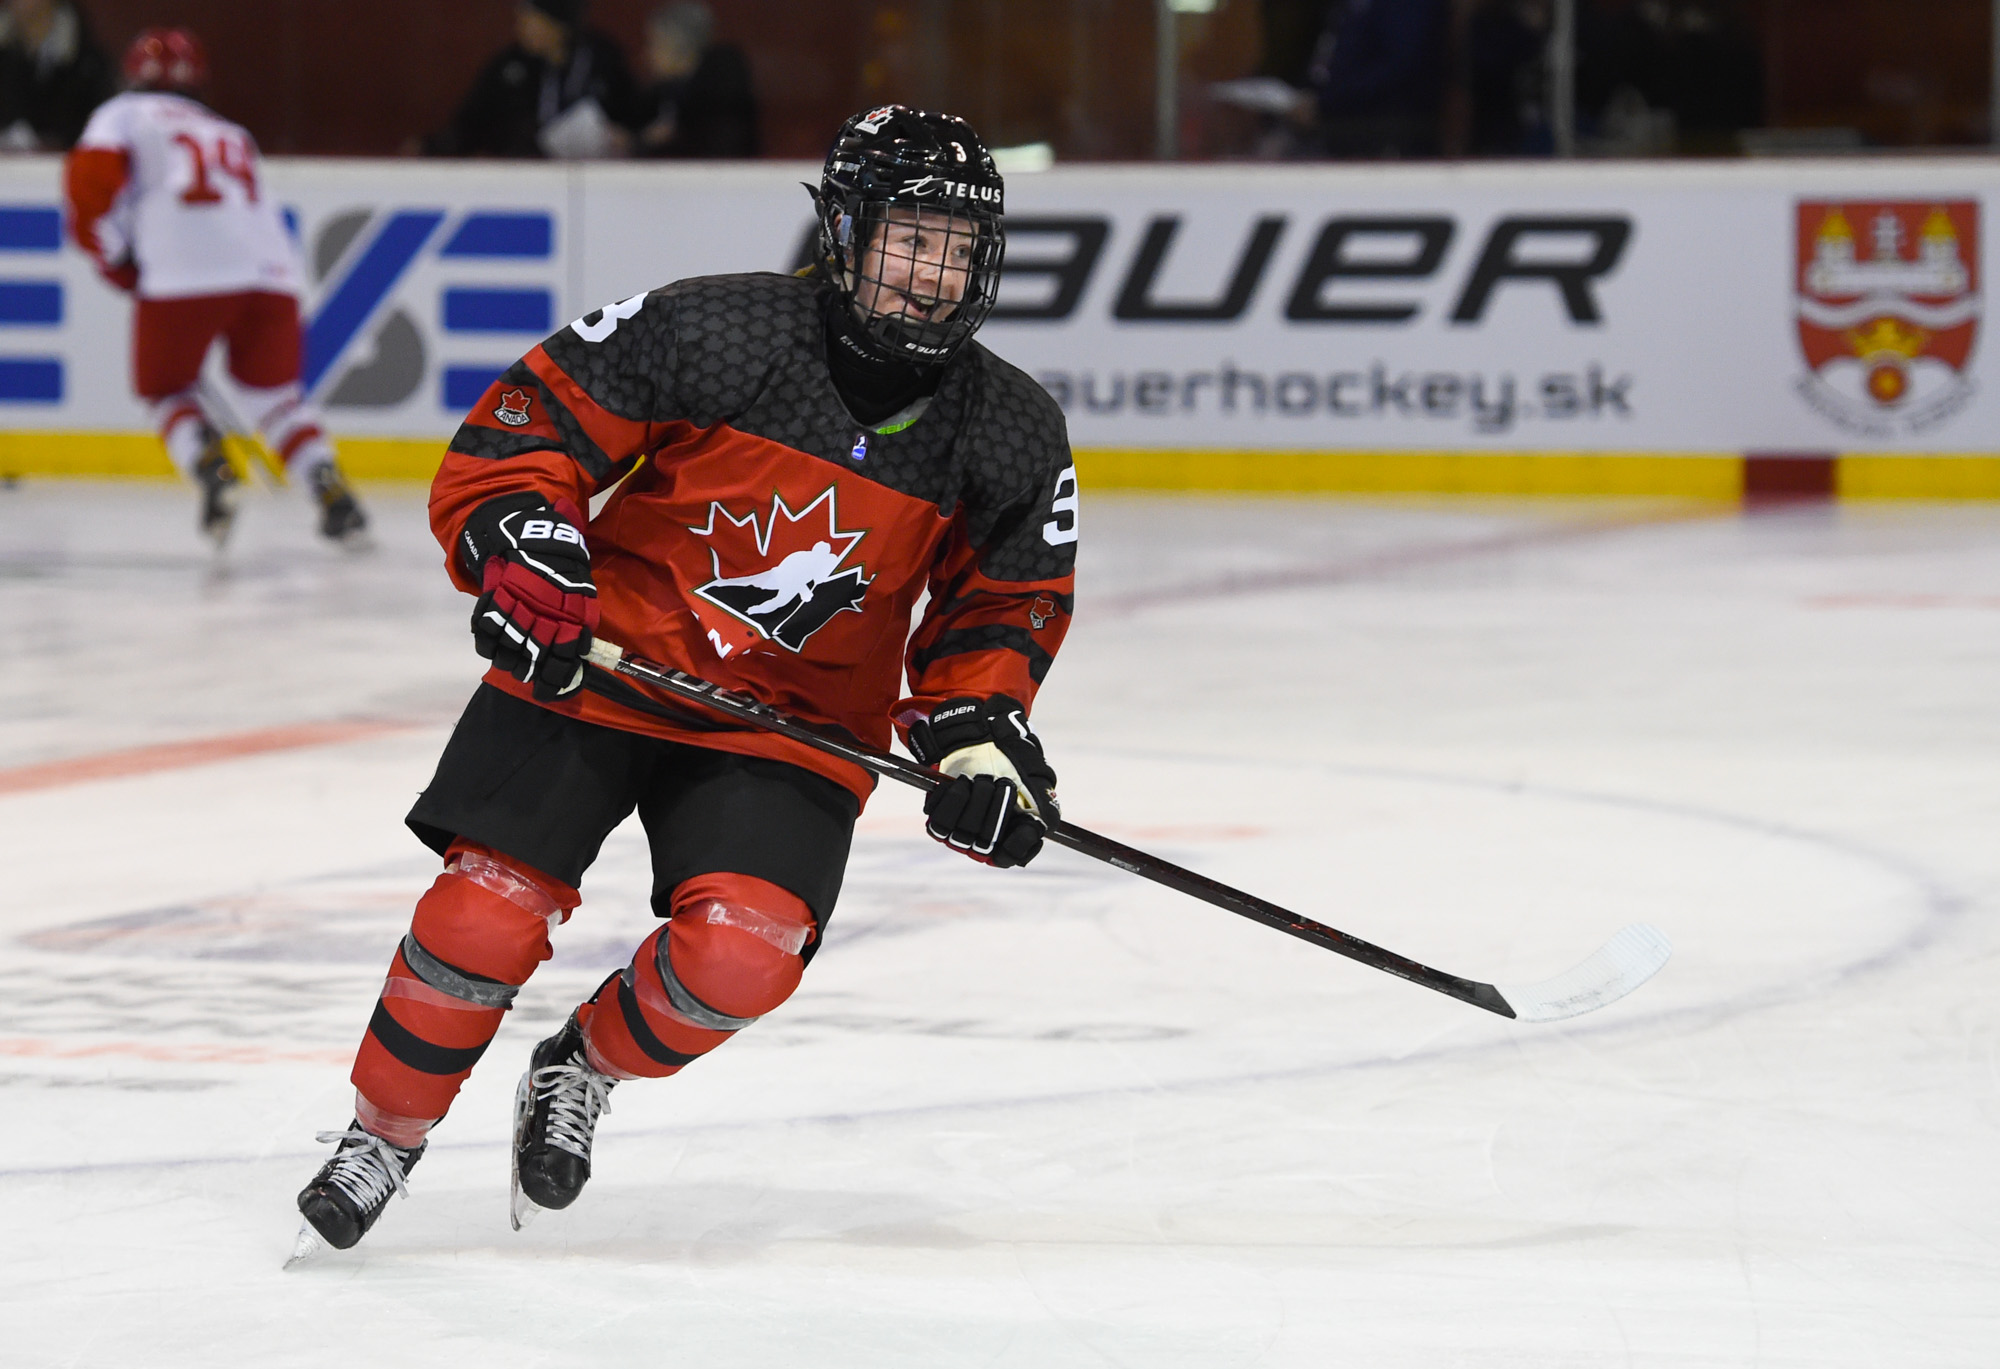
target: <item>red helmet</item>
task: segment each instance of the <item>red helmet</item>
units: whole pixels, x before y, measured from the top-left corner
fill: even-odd
[[[192,91],[206,84],[209,72],[205,50],[199,39],[187,29],[154,27],[142,31],[128,47],[123,58],[123,74],[130,88],[148,90]]]

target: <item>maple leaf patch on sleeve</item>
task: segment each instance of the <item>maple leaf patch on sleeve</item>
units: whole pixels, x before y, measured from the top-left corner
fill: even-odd
[[[503,393],[498,406],[493,412],[494,418],[511,427],[522,427],[530,421],[530,400],[524,390],[513,389]]]

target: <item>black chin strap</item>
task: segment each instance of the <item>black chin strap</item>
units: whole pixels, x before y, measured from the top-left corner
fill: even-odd
[[[924,395],[935,393],[943,367],[918,365],[898,357],[883,356],[836,293],[828,297],[825,313],[826,353],[835,386],[849,411],[863,424],[872,425],[890,417]]]

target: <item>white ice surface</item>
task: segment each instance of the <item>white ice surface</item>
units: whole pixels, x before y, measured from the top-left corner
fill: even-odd
[[[1556,974],[1627,922],[1657,923],[1676,943],[1673,963],[1626,1001],[1566,1024],[1513,1024],[1055,849],[1025,873],[980,869],[923,838],[913,794],[885,788],[868,807],[829,942],[791,1004],[676,1079],[619,1089],[584,1200],[516,1235],[506,1222],[507,1107],[528,1047],[648,930],[646,861],[635,829],[614,834],[570,923],[400,1199],[360,1250],[287,1275],[295,1192],[322,1160],[311,1134],[348,1120],[347,1066],[390,949],[435,864],[400,825],[479,669],[415,492],[371,491],[381,549],[355,560],[312,544],[302,507],[258,496],[225,563],[196,545],[191,495],[161,486],[31,484],[0,492],[0,1353],[6,1365],[1256,1366],[1811,1366],[1990,1366],[2000,1361],[2000,998],[2000,507],[1909,505],[1739,515],[1654,505],[1091,499],[1074,632],[1036,710],[1071,817],[1445,970],[1513,984]],[[25,768],[290,724],[360,719],[386,728],[347,742],[4,793]]]

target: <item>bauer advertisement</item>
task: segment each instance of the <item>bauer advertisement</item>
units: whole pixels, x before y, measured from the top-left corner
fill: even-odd
[[[1163,450],[1985,453],[2000,448],[1994,353],[1985,338],[1985,277],[2000,211],[1990,171],[1979,161],[1345,168],[1073,168],[1009,179],[1007,268],[999,306],[980,340],[1036,377],[1064,406],[1077,447]],[[308,281],[306,380],[342,437],[441,440],[492,376],[550,331],[595,307],[688,274],[794,268],[809,251],[811,167],[777,163],[698,168],[277,160],[266,187],[288,207]],[[61,235],[58,162],[30,157],[0,164],[0,427],[19,435],[145,431],[128,379],[128,304]]]

